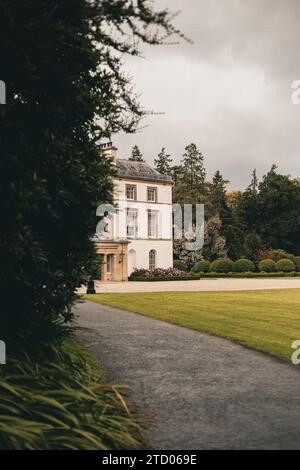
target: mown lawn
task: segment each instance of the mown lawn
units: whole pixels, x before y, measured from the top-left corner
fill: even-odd
[[[300,289],[287,289],[281,290],[217,292],[179,292],[100,294],[84,296],[90,300],[138,313],[178,325],[229,339],[287,360],[291,359],[292,350],[291,345],[293,341],[300,338]]]

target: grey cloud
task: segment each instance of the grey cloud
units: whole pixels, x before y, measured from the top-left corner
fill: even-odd
[[[147,59],[125,58],[125,66],[133,76],[137,92],[141,94],[141,100],[146,108],[165,112],[163,116],[147,117],[144,123],[149,126],[137,135],[118,135],[114,139],[120,150],[120,156],[127,158],[134,143],[139,145],[147,161],[151,163],[161,148],[165,146],[177,164],[181,157],[185,146],[193,140],[205,155],[209,177],[219,168],[230,181],[232,188],[245,187],[249,180],[249,174],[255,166],[261,175],[275,162],[281,171],[298,177],[300,173],[299,145],[300,107],[291,104],[291,82],[300,78],[299,48],[300,38],[299,18],[300,0],[158,0],[154,2],[158,8],[167,6],[174,11],[181,10],[181,14],[176,19],[176,25],[194,41],[193,46],[183,41],[178,46],[144,47],[143,52]]]

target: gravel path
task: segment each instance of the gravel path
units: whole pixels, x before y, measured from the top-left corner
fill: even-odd
[[[300,279],[294,279],[290,278],[286,279],[262,279],[257,278],[251,279],[235,279],[231,278],[225,279],[207,279],[187,281],[168,281],[146,282],[136,282],[132,281],[128,282],[96,282],[96,293],[147,292],[182,291],[224,291],[247,290],[281,289],[294,288],[300,288]],[[78,293],[86,293],[86,287],[82,287],[78,289]]]
[[[243,347],[229,341],[114,308],[86,301],[76,307],[79,325],[89,329],[78,332],[80,341],[88,348],[98,361],[110,382],[129,385],[130,389],[125,393],[129,402],[151,417],[153,422],[148,428],[149,439],[156,450],[197,449],[300,449],[300,369],[258,352]]]

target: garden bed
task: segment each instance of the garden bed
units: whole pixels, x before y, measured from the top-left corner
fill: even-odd
[[[300,272],[293,272],[289,273],[279,272],[250,272],[240,273],[236,272],[224,273],[208,272],[210,273],[206,273],[188,274],[185,276],[180,276],[176,277],[170,276],[130,276],[129,281],[145,282],[168,281],[187,281],[205,279],[230,278],[236,278],[240,279],[247,278],[300,278]]]
[[[184,276],[180,276],[176,277],[172,276],[157,276],[153,277],[141,276],[130,276],[129,281],[147,282],[166,281],[176,281],[180,280],[181,281],[198,280],[200,279],[200,275],[188,275]]]
[[[3,450],[120,450],[138,449],[143,447],[140,428],[130,413],[117,387],[105,384],[102,376],[93,358],[72,339],[68,339],[42,352],[39,357],[24,354],[17,357],[9,356],[7,364],[0,369],[0,447]]]

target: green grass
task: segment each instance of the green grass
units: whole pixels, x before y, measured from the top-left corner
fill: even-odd
[[[131,311],[171,323],[226,338],[255,349],[268,353],[286,360],[290,360],[292,352],[291,345],[293,341],[300,338],[300,289],[286,289],[280,290],[225,292],[182,292],[99,294],[85,297],[90,300]]]
[[[74,340],[70,338],[44,349],[38,357],[23,353],[15,357],[8,354],[8,364],[0,367],[0,450],[116,450],[139,449],[143,447],[143,439],[139,423],[130,413],[118,387],[106,384],[101,373],[92,357]]]

